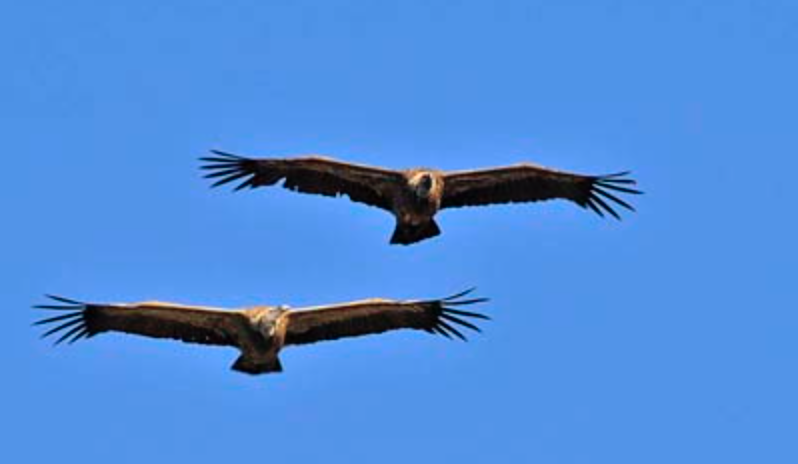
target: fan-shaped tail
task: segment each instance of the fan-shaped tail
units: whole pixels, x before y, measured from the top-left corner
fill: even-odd
[[[394,244],[409,245],[415,243],[440,235],[441,232],[437,224],[434,220],[416,225],[398,222],[389,243]]]
[[[253,375],[272,373],[279,373],[283,371],[279,358],[275,356],[275,357],[264,359],[258,359],[245,355],[241,355],[234,363],[231,368],[236,371]]]

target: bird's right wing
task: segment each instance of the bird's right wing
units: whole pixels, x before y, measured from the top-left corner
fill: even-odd
[[[434,300],[402,301],[379,299],[366,300],[305,310],[295,311],[288,313],[285,344],[303,344],[335,339],[368,335],[399,329],[416,329],[438,334],[451,338],[452,335],[465,340],[458,326],[480,331],[468,318],[490,319],[483,314],[456,309],[459,307],[484,302],[486,298],[463,299],[471,290],[445,298]]]
[[[634,207],[617,194],[642,194],[639,190],[632,188],[636,183],[633,179],[627,178],[628,172],[605,175],[584,175],[547,168],[529,163],[523,163],[514,166],[451,172],[447,173],[444,179],[445,185],[441,208],[448,208],[507,203],[534,202],[559,198],[569,200],[602,216],[607,213],[620,220],[620,216],[613,206],[620,206],[634,212]]]
[[[39,320],[34,325],[47,325],[48,330],[41,337],[58,336],[56,344],[66,341],[70,343],[104,332],[113,331],[158,338],[168,338],[193,343],[216,345],[236,345],[238,334],[249,324],[246,316],[241,312],[157,302],[148,302],[124,304],[105,304],[85,303],[57,296],[48,296],[56,303],[35,306],[35,308],[62,312],[64,313]]]
[[[304,193],[334,196],[346,195],[354,201],[388,210],[392,207],[392,193],[405,181],[402,173],[398,171],[344,162],[319,156],[308,156],[292,158],[267,158],[253,159],[215,150],[211,151],[216,156],[200,158],[207,163],[200,168],[210,171],[205,177],[216,179],[213,187],[241,180],[234,190],[274,185],[284,179],[282,186],[287,189]]]

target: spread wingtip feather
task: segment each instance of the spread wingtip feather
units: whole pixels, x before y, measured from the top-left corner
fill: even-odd
[[[618,220],[623,219],[613,206],[618,205],[630,211],[637,211],[631,204],[610,192],[612,191],[629,194],[642,194],[642,191],[628,187],[627,186],[637,184],[636,180],[624,177],[631,174],[631,170],[616,173],[598,176],[589,177],[590,183],[590,188],[587,194],[587,198],[580,202],[581,205],[590,209],[603,218],[606,213]]]
[[[484,303],[490,299],[482,297],[463,299],[461,298],[472,293],[477,288],[473,287],[463,291],[434,302],[438,307],[437,315],[433,326],[429,328],[435,333],[445,336],[451,339],[453,336],[467,342],[467,337],[459,330],[457,326],[463,327],[478,332],[482,332],[479,327],[465,319],[470,318],[485,320],[491,320],[488,316],[480,313],[460,310],[452,308],[455,307]]]
[[[69,311],[68,313],[42,319],[34,322],[33,325],[44,325],[53,324],[41,336],[41,338],[46,338],[52,335],[58,335],[59,337],[53,345],[57,345],[68,340],[69,345],[82,338],[90,336],[90,330],[86,324],[85,311],[88,309],[86,304],[78,301],[54,295],[46,295],[46,297],[62,304],[58,305],[51,304],[47,305],[35,305],[34,308],[48,310]]]

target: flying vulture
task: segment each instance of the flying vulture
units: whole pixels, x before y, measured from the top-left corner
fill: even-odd
[[[375,334],[398,329],[416,329],[450,338],[454,336],[466,341],[462,328],[480,331],[468,318],[490,319],[481,313],[462,311],[459,307],[485,302],[487,298],[464,298],[472,289],[441,299],[402,301],[383,299],[370,299],[332,305],[311,307],[294,310],[284,306],[255,306],[232,311],[219,308],[184,305],[152,301],[148,302],[113,304],[85,303],[57,296],[47,295],[54,303],[35,306],[40,309],[60,311],[65,313],[39,320],[33,324],[49,326],[42,337],[57,336],[56,344],[66,341],[70,343],[105,332],[114,331],[159,338],[169,338],[191,343],[237,347],[242,352],[232,366],[234,370],[251,374],[281,372],[282,368],[278,355],[283,346],[306,344],[329,340]]]
[[[620,206],[634,212],[634,207],[617,195],[643,193],[631,187],[637,183],[628,177],[629,171],[605,175],[583,175],[550,169],[529,163],[497,168],[446,172],[434,169],[419,168],[403,170],[394,170],[355,164],[318,156],[303,156],[292,158],[268,158],[254,159],[212,149],[213,156],[200,158],[207,163],[201,168],[209,171],[206,178],[217,178],[213,187],[241,180],[234,190],[274,185],[283,179],[282,187],[298,192],[334,196],[347,195],[351,200],[387,210],[395,216],[397,224],[389,243],[407,245],[439,235],[440,231],[434,217],[440,209],[506,203],[533,202],[559,198],[569,200],[602,216],[609,214],[620,220],[614,207]]]

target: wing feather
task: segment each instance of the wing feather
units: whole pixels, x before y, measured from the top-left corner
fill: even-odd
[[[55,345],[66,341],[72,343],[82,338],[87,338],[103,332],[116,331],[156,338],[166,338],[180,340],[186,342],[213,345],[237,345],[238,335],[248,322],[245,316],[240,312],[156,302],[150,302],[126,304],[101,304],[85,303],[48,295],[51,299],[64,304],[58,305],[49,304],[34,306],[38,309],[68,311],[67,313],[38,320],[33,325],[42,325],[49,328],[41,337],[58,336]]]
[[[349,337],[363,336],[401,329],[415,329],[443,335],[450,339],[452,334],[464,340],[467,338],[456,327],[463,327],[480,332],[477,326],[466,320],[466,318],[489,319],[489,317],[479,313],[455,310],[449,307],[454,306],[482,303],[489,300],[485,298],[459,299],[463,294],[436,300],[402,301],[376,299],[292,312],[288,314],[285,344],[304,344]]]
[[[323,157],[311,156],[284,159],[274,158],[251,159],[212,149],[214,156],[200,158],[207,163],[200,168],[209,171],[205,178],[216,179],[212,186],[215,187],[243,179],[234,190],[274,185],[282,180],[284,188],[303,193],[333,196],[347,195],[351,200],[388,210],[392,207],[392,194],[403,179],[402,173],[397,171],[343,162]]]
[[[589,208],[601,216],[606,212],[619,220],[620,216],[615,209],[616,205],[634,212],[634,207],[612,193],[639,194],[643,192],[626,186],[636,184],[635,180],[624,177],[630,172],[596,176],[583,175],[550,169],[528,163],[514,166],[468,171],[453,172],[445,175],[441,208],[448,208],[507,203],[532,202],[554,199],[564,199],[572,201],[584,208]]]

